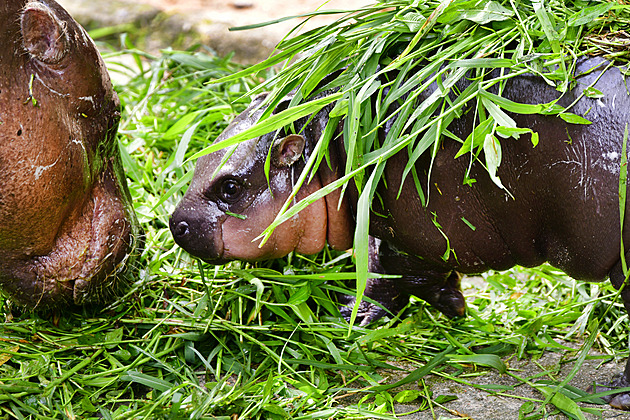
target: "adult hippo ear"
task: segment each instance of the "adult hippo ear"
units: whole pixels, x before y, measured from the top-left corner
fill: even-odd
[[[21,27],[23,38],[24,48],[35,58],[47,64],[53,65],[59,63],[67,53],[68,49],[68,36],[65,25],[53,14],[50,9],[40,3],[34,2],[29,2],[24,9],[21,18]]]
[[[305,139],[303,136],[295,134],[291,134],[275,141],[272,147],[272,162],[276,167],[281,168],[288,167],[292,165],[301,157],[304,150],[305,143]]]

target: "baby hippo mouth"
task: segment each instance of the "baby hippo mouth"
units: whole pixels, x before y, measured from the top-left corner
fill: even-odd
[[[140,236],[135,217],[127,207],[112,171],[107,170],[102,173],[83,203],[69,215],[61,227],[51,251],[45,255],[33,256],[19,264],[12,271],[12,278],[3,278],[3,287],[16,302],[31,307],[61,307],[70,304],[82,305],[106,303],[128,284],[127,269],[131,262],[130,256],[137,252]]]

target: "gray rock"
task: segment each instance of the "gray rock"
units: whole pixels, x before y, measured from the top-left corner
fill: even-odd
[[[467,365],[463,373],[456,377],[460,382],[437,375],[429,375],[424,378],[424,385],[411,383],[388,391],[393,396],[404,390],[420,391],[423,396],[426,388],[434,399],[440,396],[456,396],[455,400],[447,402],[440,406],[433,404],[433,413],[425,401],[417,400],[404,404],[395,404],[395,412],[398,418],[405,420],[463,419],[480,420],[518,420],[521,406],[531,400],[534,404],[534,411],[524,414],[531,415],[540,408],[544,395],[533,387],[508,374],[501,374],[493,369],[479,367],[475,369]],[[546,380],[559,382],[568,376],[575,364],[572,358],[576,357],[574,353],[547,352],[537,360],[517,360],[514,354],[503,359],[511,373],[520,378],[534,382]],[[586,391],[593,383],[605,383],[618,373],[623,371],[624,363],[611,361],[601,364],[602,360],[608,360],[608,357],[592,351],[569,385]],[[604,419],[629,419],[630,413],[614,409],[607,405],[598,405],[578,403],[579,406],[598,410],[602,414],[583,413],[586,420]],[[408,373],[401,371],[379,371],[380,375],[386,379],[382,383],[395,383],[405,378]],[[363,395],[359,394],[338,400],[343,405],[356,404]],[[509,390],[500,390],[480,389],[474,385],[513,387]],[[544,418],[552,420],[569,420],[563,413],[536,418]],[[390,364],[410,371],[416,368],[389,361]],[[546,408],[548,413],[555,412],[555,407],[549,403]],[[563,342],[565,346],[576,347],[576,344]],[[453,374],[456,369],[446,369],[447,374]]]

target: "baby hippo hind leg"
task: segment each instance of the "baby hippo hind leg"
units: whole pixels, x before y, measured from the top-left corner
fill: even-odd
[[[370,237],[369,264],[369,271],[375,273],[400,275],[403,277],[394,279],[382,278],[368,279],[364,295],[379,304],[362,300],[358,312],[358,317],[361,321],[361,325],[366,325],[380,318],[388,313],[394,314],[401,310],[409,301],[409,294],[423,299],[450,318],[460,316],[465,313],[465,301],[460,289],[460,278],[458,273],[427,270],[422,266],[420,259],[393,250],[385,243],[376,238]],[[341,314],[349,320],[356,298],[349,296],[345,296],[339,299],[345,306],[341,308]]]

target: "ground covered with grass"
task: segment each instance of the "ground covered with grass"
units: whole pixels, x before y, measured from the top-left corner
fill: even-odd
[[[396,403],[412,403],[420,410],[430,410],[458,396],[434,396],[423,379],[433,371],[449,379],[466,382],[465,373],[472,367],[516,374],[507,368],[501,357],[536,357],[545,351],[570,351],[577,369],[590,348],[621,358],[628,356],[627,317],[614,290],[607,284],[595,285],[577,282],[548,267],[489,274],[484,278],[490,285],[468,289],[468,317],[452,321],[420,301],[413,301],[400,314],[365,328],[349,324],[338,314],[337,293],[353,293],[354,265],[350,254],[328,251],[311,258],[293,254],[284,259],[253,265],[236,262],[222,267],[209,266],[191,258],[174,244],[168,228],[168,217],[185,190],[195,163],[187,158],[207,146],[250,100],[249,91],[268,76],[264,73],[221,84],[207,83],[238,71],[240,67],[211,53],[168,52],[155,57],[129,49],[106,56],[124,107],[119,139],[135,208],[146,235],[146,246],[136,261],[129,292],[108,307],[49,313],[23,311],[3,299],[0,308],[4,323],[0,326],[0,418],[90,418],[121,419],[150,418],[233,419],[258,418],[393,418]],[[583,395],[563,389],[556,393],[557,382],[538,383],[536,378],[521,378],[525,385],[538,388],[540,398],[526,418],[540,418],[559,410],[576,419],[584,412],[576,402]],[[408,376],[400,383],[392,384],[388,372],[401,370]],[[579,351],[567,350],[562,342],[584,343]],[[398,386],[404,383],[416,385],[403,391]]]

